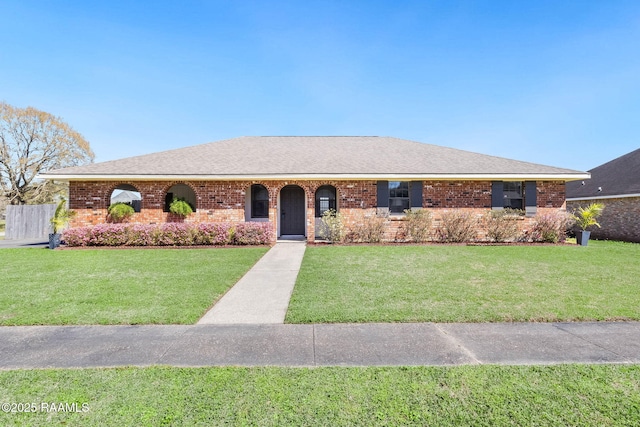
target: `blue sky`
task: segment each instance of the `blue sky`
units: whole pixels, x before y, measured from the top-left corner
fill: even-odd
[[[63,118],[90,142],[98,162],[247,135],[380,135],[391,136],[550,165],[587,170],[640,147],[640,1],[541,1],[374,1],[263,0],[259,1],[13,1],[0,1],[0,99],[19,107],[32,106]]]

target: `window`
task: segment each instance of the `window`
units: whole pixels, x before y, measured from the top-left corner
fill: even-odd
[[[402,213],[406,210],[410,208],[409,186],[409,182],[405,181],[391,181],[388,183],[389,187],[389,211],[392,213]]]
[[[523,198],[523,187],[522,182],[513,182],[505,181],[503,184],[503,197],[504,201],[503,208],[519,209],[520,210],[524,209]]]
[[[185,184],[179,183],[181,184],[176,184],[169,188],[165,196],[164,212],[170,212],[170,206],[174,199],[182,199],[186,201],[191,207],[194,212],[196,212],[196,197],[195,193],[191,187]]]
[[[110,198],[109,204],[112,205],[116,203],[124,203],[133,207],[135,212],[140,212],[141,208],[141,194],[136,188],[131,185],[127,184],[121,184],[116,187],[112,192]]]
[[[251,218],[269,218],[269,194],[266,188],[262,185],[258,184],[251,185]]]
[[[336,198],[336,191],[335,187],[329,185],[325,185],[318,188],[316,192],[315,199],[315,217],[321,217],[328,210],[332,209],[337,211]]]

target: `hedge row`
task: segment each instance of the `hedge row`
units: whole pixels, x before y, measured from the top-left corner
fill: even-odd
[[[138,224],[109,224],[74,228],[64,231],[63,240],[68,246],[78,247],[87,246],[183,246],[206,245],[260,245],[272,243],[272,233],[271,224],[263,222],[258,223],[248,222],[235,224],[223,223],[206,223],[200,224],[178,223],[169,223],[156,225]]]

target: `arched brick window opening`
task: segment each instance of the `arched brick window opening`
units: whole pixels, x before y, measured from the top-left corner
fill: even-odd
[[[121,184],[112,190],[109,201],[109,206],[118,203],[124,203],[130,206],[132,206],[135,212],[140,212],[141,209],[142,199],[141,193],[133,186],[129,184]]]
[[[165,195],[164,212],[170,212],[170,206],[174,199],[181,199],[186,201],[191,207],[194,213],[196,212],[197,206],[197,200],[196,195],[194,191],[189,185],[183,183],[179,183],[171,186],[167,191]]]

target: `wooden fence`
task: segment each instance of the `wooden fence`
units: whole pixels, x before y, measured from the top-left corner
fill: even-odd
[[[5,240],[18,239],[43,238],[48,239],[48,234],[52,232],[50,221],[54,214],[56,209],[56,204],[48,204],[44,205],[7,205],[6,215]]]

